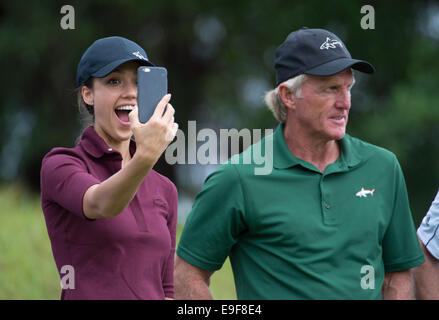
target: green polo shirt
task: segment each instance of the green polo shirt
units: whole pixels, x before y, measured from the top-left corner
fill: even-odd
[[[197,196],[191,212],[185,224],[177,252],[180,257],[193,265],[206,270],[218,270],[229,255],[232,266],[238,299],[380,299],[382,285],[385,273],[410,269],[424,262],[423,254],[418,243],[410,209],[403,173],[394,154],[386,150],[346,135],[340,140],[341,154],[337,160],[328,166],[323,174],[313,165],[293,156],[286,144],[281,123],[276,131],[225,164],[207,178],[201,191]],[[254,168],[263,165],[247,164],[242,160],[256,147],[263,151],[268,144],[272,144],[273,156],[273,169],[269,175],[256,175]]]

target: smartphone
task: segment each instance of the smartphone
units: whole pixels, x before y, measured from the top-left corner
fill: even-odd
[[[139,120],[141,123],[145,123],[151,118],[158,103],[168,92],[167,83],[167,69],[163,67],[142,66],[137,69],[138,81],[138,108]]]

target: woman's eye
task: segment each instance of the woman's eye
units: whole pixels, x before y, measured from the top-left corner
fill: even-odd
[[[117,79],[112,78],[108,80],[108,83],[114,85],[116,85],[120,83],[121,82]]]

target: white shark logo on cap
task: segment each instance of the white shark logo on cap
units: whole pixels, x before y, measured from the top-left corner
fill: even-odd
[[[131,53],[140,59],[145,60],[147,60],[138,50],[137,52],[136,52]]]
[[[332,48],[336,48],[337,43],[341,47],[343,47],[342,43],[340,41],[336,40],[332,40],[328,37],[327,36],[325,43],[324,41],[320,47],[321,50],[326,49]]]

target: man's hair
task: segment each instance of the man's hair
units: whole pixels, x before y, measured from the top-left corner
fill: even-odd
[[[287,108],[280,97],[278,87],[266,93],[264,100],[268,107],[272,112],[276,119],[280,122],[286,122]],[[301,98],[301,93],[302,85],[307,78],[306,74],[301,74],[297,76],[289,79],[283,83],[287,85],[290,90],[296,97]]]

